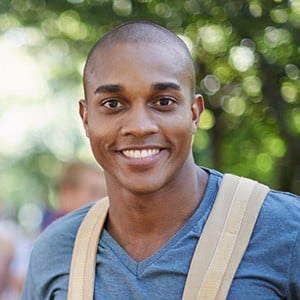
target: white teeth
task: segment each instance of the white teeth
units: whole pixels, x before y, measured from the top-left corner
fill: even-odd
[[[133,158],[144,158],[152,156],[158,153],[159,151],[159,149],[144,149],[142,150],[127,150],[123,151],[123,153],[126,157]]]

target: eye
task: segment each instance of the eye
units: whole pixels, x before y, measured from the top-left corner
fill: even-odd
[[[107,108],[112,109],[123,107],[122,106],[122,104],[119,100],[115,99],[110,99],[105,101],[100,105],[105,107]]]
[[[174,104],[175,104],[175,100],[169,97],[164,97],[157,99],[155,103],[154,104],[158,106],[170,106]]]

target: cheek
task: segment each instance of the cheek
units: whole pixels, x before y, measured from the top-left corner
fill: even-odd
[[[169,130],[169,134],[167,138],[172,146],[173,150],[173,152],[176,153],[176,156],[178,160],[180,156],[184,161],[191,149],[193,135],[192,130],[192,123],[188,122],[186,118],[181,118],[176,120],[176,122],[173,121],[171,126]]]
[[[95,147],[104,147],[110,140],[110,144],[114,136],[115,132],[115,126],[110,122],[104,118],[97,116],[97,114],[93,114],[89,119],[89,136],[91,145]]]
[[[193,127],[192,116],[191,118],[187,118],[186,114],[182,114],[181,116],[175,119],[173,117],[171,124],[172,131],[177,137],[181,138],[181,141],[184,142],[188,137],[193,135]]]
[[[102,152],[106,147],[107,149],[106,143],[107,145],[106,139],[107,141],[107,136],[100,134],[102,133],[96,132],[98,133],[90,132],[90,143],[93,151],[96,152]]]
[[[90,128],[89,133],[89,139],[92,151],[97,161],[102,165],[101,161],[103,160],[106,152],[109,147],[109,143],[110,141],[110,144],[112,139],[110,134],[104,134],[104,130],[91,130]]]

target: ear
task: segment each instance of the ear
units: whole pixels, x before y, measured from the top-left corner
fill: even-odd
[[[194,97],[193,102],[191,107],[193,120],[193,133],[194,135],[197,129],[200,118],[200,116],[204,109],[204,100],[202,96],[203,95],[197,94]]]
[[[82,100],[79,101],[79,113],[81,117],[85,131],[86,136],[89,138],[88,121],[88,106],[87,101],[82,99]]]

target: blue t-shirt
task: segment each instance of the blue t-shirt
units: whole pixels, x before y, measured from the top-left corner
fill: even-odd
[[[196,245],[214,202],[223,175],[213,170],[208,170],[210,174],[206,191],[199,207],[187,222],[164,246],[151,256],[139,263],[135,262],[109,234],[105,229],[102,234],[99,242],[97,256],[94,299],[143,300],[181,299],[191,259]],[[300,299],[300,197],[287,193],[271,191],[266,198],[263,205],[246,252],[233,280],[227,299],[231,300],[250,299],[263,300],[272,299]],[[89,205],[58,220],[49,226],[38,239],[33,250],[29,268],[23,293],[23,300],[52,299],[58,300],[67,299],[68,280],[72,251],[76,233],[81,222],[91,205]]]

